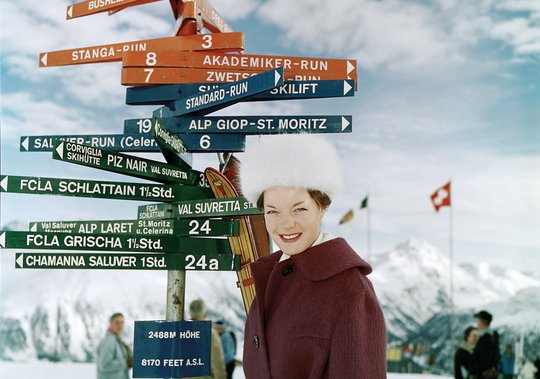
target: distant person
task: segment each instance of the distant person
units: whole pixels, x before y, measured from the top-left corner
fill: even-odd
[[[225,368],[223,350],[220,337],[217,331],[212,328],[211,331],[211,360],[210,364],[211,368],[210,375],[206,376],[196,377],[198,379],[226,379],[227,376]],[[191,302],[189,309],[191,320],[198,321],[202,321],[207,319],[208,313],[206,305],[204,301],[200,299],[198,299]]]
[[[225,324],[223,320],[219,320],[214,324],[216,330],[220,336],[223,349],[225,366],[226,366],[227,375],[227,379],[232,379],[235,366],[236,362],[235,358],[236,352],[236,338],[233,332],[226,329]]]
[[[128,371],[132,366],[132,353],[130,348],[124,343],[120,337],[124,327],[124,318],[122,313],[114,313],[110,318],[109,323],[109,327],[105,336],[99,343],[97,349],[97,379],[128,379],[129,375]]]
[[[513,379],[514,377],[515,356],[511,345],[507,344],[501,358],[501,370],[503,375],[503,379]]]
[[[498,342],[499,337],[497,333],[490,328],[493,317],[489,312],[483,310],[474,315],[477,321],[477,325],[480,338],[479,339],[474,350],[469,372],[476,379],[492,379],[498,376],[498,368],[500,357]]]
[[[469,368],[471,364],[474,349],[477,343],[479,337],[476,327],[470,326],[465,329],[463,337],[463,341],[461,345],[456,352],[454,356],[454,379],[465,379],[469,378]]]

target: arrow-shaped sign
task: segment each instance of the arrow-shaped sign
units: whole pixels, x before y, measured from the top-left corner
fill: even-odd
[[[37,230],[37,222],[35,223],[30,223],[30,227],[29,230],[33,232],[36,232]]]
[[[40,60],[43,65],[43,66],[47,66],[47,63],[48,53],[44,53],[44,55],[43,53]]]
[[[279,68],[262,73],[239,81],[218,86],[216,88],[204,93],[198,93],[178,100],[172,103],[171,107],[165,106],[154,111],[154,116],[159,117],[167,117],[178,116],[191,113],[206,114],[236,103],[260,93],[274,88],[283,84],[283,68]]]
[[[61,159],[65,158],[64,157],[64,141],[61,141],[56,149],[56,151]]]
[[[348,94],[353,87],[346,81],[343,81],[343,95],[344,95]]]
[[[16,256],[16,267],[21,268],[23,267],[24,260],[24,256],[23,253],[17,253]]]
[[[9,177],[7,176],[5,176],[0,182],[0,188],[4,191],[8,191],[8,181]]]
[[[24,150],[24,151],[28,151],[29,143],[29,137],[27,137],[22,140],[21,145]]]
[[[350,124],[350,122],[346,119],[348,118],[342,117],[342,131],[344,131]]]
[[[355,68],[355,66],[350,62],[352,61],[347,61],[347,75],[349,75]]]
[[[73,5],[69,5],[71,6],[68,6],[67,10],[67,14],[68,18],[67,16],[68,19],[72,18],[73,12]]]
[[[0,234],[0,246],[1,248],[5,248],[5,244],[6,240],[5,232],[2,232],[2,234]]]

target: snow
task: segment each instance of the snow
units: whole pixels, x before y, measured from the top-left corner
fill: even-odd
[[[40,379],[69,379],[73,378],[82,379],[94,379],[96,375],[95,365],[86,363],[56,363],[39,361],[24,363],[0,362],[0,377],[4,379],[35,379],[38,372]],[[388,379],[448,379],[448,376],[440,376],[416,374],[404,374],[388,373]],[[241,368],[236,368],[234,375],[234,379],[245,379]]]
[[[425,322],[433,315],[447,310],[449,302],[450,262],[449,257],[438,251],[428,243],[411,238],[405,242],[398,245],[391,251],[375,256],[372,261],[373,272],[369,277],[373,283],[380,301],[383,307],[388,324],[388,329],[394,336],[403,337]],[[540,280],[532,275],[527,275],[514,270],[493,266],[488,263],[453,265],[454,303],[456,311],[477,310],[492,303],[504,302],[528,288],[540,289]],[[523,302],[520,309],[526,308],[532,313],[534,309]],[[501,306],[497,308],[507,313],[508,309]]]

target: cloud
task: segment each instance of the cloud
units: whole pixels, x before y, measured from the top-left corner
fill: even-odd
[[[384,68],[391,70],[408,70],[413,68],[451,67],[480,58],[476,55],[479,46],[495,39],[512,47],[516,54],[536,54],[539,29],[538,21],[538,2],[528,1],[517,1],[495,2],[490,0],[474,2],[466,0],[441,0],[433,2],[416,2],[401,0],[338,0],[333,2],[304,0],[291,2],[286,0],[269,0],[259,7],[258,14],[261,19],[276,25],[285,32],[285,40],[291,45],[299,45],[303,50],[357,58],[361,67],[371,70]],[[510,10],[524,12],[525,16],[510,12]],[[507,11],[503,16],[502,11]]]
[[[260,3],[259,1],[255,0],[210,0],[210,2],[216,11],[226,20],[236,20],[243,19],[249,16],[256,8]]]

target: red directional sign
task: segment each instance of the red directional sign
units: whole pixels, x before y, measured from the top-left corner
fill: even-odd
[[[234,33],[206,34],[179,36],[112,44],[49,52],[41,53],[39,59],[39,63],[40,67],[44,67],[79,64],[105,62],[118,61],[122,60],[122,53],[129,51],[140,51],[144,52],[166,50],[196,51],[205,50],[234,51],[242,51],[244,48],[244,34],[236,32]]]
[[[70,19],[89,15],[109,11],[117,11],[129,7],[159,1],[157,0],[89,0],[77,3],[68,6],[66,12],[66,18]]]
[[[144,68],[142,67],[127,67],[122,69],[122,85],[128,85],[171,84],[202,83],[209,83],[214,82],[219,83],[234,82],[251,77],[267,71],[263,69],[251,70],[227,70],[221,69],[187,68],[155,67]],[[320,71],[304,74],[284,71],[284,80],[307,81],[334,80],[343,80],[348,76],[334,73],[336,72],[324,72]],[[357,79],[355,75],[353,79]]]
[[[295,73],[326,73],[330,72],[336,75],[352,77],[356,75],[356,60],[348,59],[337,59],[302,57],[240,54],[227,54],[211,52],[191,52],[173,51],[145,52],[129,51],[124,54],[123,67],[185,67],[240,70],[267,70],[283,66],[285,72],[289,71]]]

